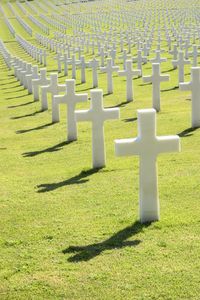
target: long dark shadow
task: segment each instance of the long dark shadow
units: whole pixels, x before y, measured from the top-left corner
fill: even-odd
[[[37,112],[33,112],[33,113],[20,116],[12,117],[9,119],[15,120],[23,118],[30,117],[34,116],[43,112],[44,111],[35,111]]]
[[[17,83],[17,79],[16,81],[13,81],[5,83],[1,83],[0,86],[3,86],[15,83]],[[20,86],[20,84],[16,85],[19,86]],[[8,89],[10,88],[5,88]],[[7,80],[9,80],[8,78]],[[14,85],[14,87],[15,87],[15,86]],[[3,91],[3,88],[2,89]]]
[[[15,108],[29,105],[35,103],[35,101],[32,101],[28,102],[17,105],[8,106],[7,108],[11,109],[9,108]]]
[[[122,107],[126,106],[128,104],[132,102],[124,101],[126,102],[122,102],[116,105],[107,107],[108,108]]]
[[[175,90],[179,88],[179,86],[176,86],[168,89],[164,89],[160,91],[162,92],[166,92]]]
[[[84,179],[96,173],[103,168],[97,168],[95,169],[90,169],[86,171],[83,171],[77,175],[63,181],[55,183],[51,183],[43,184],[36,186],[39,188],[38,193],[42,193],[51,191],[55,190],[64,186],[76,184],[81,184],[85,183],[89,181],[89,179]]]
[[[91,87],[83,89],[80,90],[77,90],[77,92],[82,92],[94,89]]]
[[[165,73],[172,72],[176,70],[175,68],[171,68],[171,69],[163,71],[162,73]]]
[[[37,127],[24,130],[20,130],[16,131],[16,134],[20,134],[29,132],[37,130],[45,129],[45,128],[53,125],[53,123],[48,123],[44,125],[42,125]]]
[[[23,98],[29,96],[28,94],[25,95],[15,96],[7,98],[4,99],[6,100],[12,100],[18,98]]]
[[[195,128],[189,127],[191,128],[188,128],[177,134],[179,137],[188,137],[194,135],[191,133],[195,131],[200,128],[196,127],[193,127]]]
[[[13,86],[1,88],[0,89],[5,92],[7,90],[14,89],[18,87],[20,87],[20,85],[17,85]],[[15,92],[13,91],[11,92],[6,92],[6,94]],[[22,89],[21,88],[21,90],[22,90]],[[24,90],[24,89],[23,88],[23,90]],[[17,91],[18,91],[18,90],[17,89]]]
[[[21,154],[25,157],[33,157],[44,153],[48,153],[55,152],[60,150],[65,146],[73,142],[71,141],[65,141],[51,147],[41,150],[36,151],[28,152]]]
[[[26,90],[24,89],[26,88],[19,86],[15,86],[19,89],[14,89],[14,87],[11,87],[10,90],[12,91],[8,92],[4,92],[4,94],[11,94],[18,93]]]
[[[84,246],[70,246],[62,251],[63,254],[73,253],[77,253],[67,259],[70,263],[71,262],[75,263],[83,261],[88,261],[98,256],[102,253],[107,250],[112,250],[121,249],[125,247],[135,247],[141,243],[143,241],[136,239],[132,241],[128,240],[126,240],[141,232],[142,232],[144,228],[146,228],[151,225],[151,223],[143,224],[142,224],[137,221],[130,226],[127,227],[119,231],[113,235],[109,238],[102,242],[92,244]]]
[[[137,120],[137,117],[133,118],[129,118],[122,120],[125,122],[133,122]]]
[[[148,83],[144,83],[138,85],[140,86],[148,86],[153,84],[150,82]]]

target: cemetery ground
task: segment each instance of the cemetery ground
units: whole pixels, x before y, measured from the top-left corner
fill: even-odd
[[[170,81],[161,84],[161,110],[157,115],[157,135],[167,135],[178,134],[181,138],[181,153],[158,155],[159,195],[161,207],[161,221],[148,224],[139,224],[138,216],[139,158],[134,156],[127,158],[117,158],[114,153],[114,139],[137,137],[137,109],[151,108],[151,95],[152,85],[143,83],[141,78],[134,78],[134,101],[126,104],[126,80],[114,74],[114,94],[106,95],[107,86],[105,74],[99,74],[99,86],[104,92],[104,107],[120,107],[120,119],[105,122],[106,159],[106,167],[101,169],[91,169],[91,123],[78,123],[78,140],[74,142],[67,142],[66,118],[66,107],[61,105],[61,123],[51,124],[51,109],[41,113],[41,102],[33,102],[33,95],[29,95],[7,68],[2,58],[0,58],[0,156],[1,176],[0,205],[0,299],[164,299],[199,299],[200,257],[200,207],[199,203],[200,187],[200,146],[200,130],[191,128],[191,109],[190,92],[182,92],[177,87],[178,71],[173,69],[170,60],[161,66],[162,73],[171,75]],[[34,62],[2,28],[0,34],[10,52],[29,61]],[[92,87],[91,70],[87,69],[87,83],[80,84],[80,70],[77,71],[76,92],[90,93]],[[48,73],[53,72],[58,67],[53,60],[55,53],[49,57]],[[151,65],[149,62],[143,69],[144,75],[152,74]],[[190,80],[189,67],[185,67],[185,82]],[[76,109],[89,108],[90,102],[77,105]],[[59,75],[59,82],[64,83],[66,78],[62,71]],[[19,27],[19,33],[26,35]],[[122,70],[122,63],[116,63]],[[88,54],[87,60],[93,56]],[[163,56],[168,57],[166,52]]]

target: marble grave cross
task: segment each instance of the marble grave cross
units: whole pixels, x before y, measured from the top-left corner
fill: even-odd
[[[33,79],[32,82],[32,87],[33,91],[34,101],[39,101],[39,87],[41,86],[45,86],[49,84],[51,79],[47,78],[47,72],[46,68],[42,68],[44,69],[40,69],[40,74],[38,79]]]
[[[99,61],[95,58],[92,59],[94,60],[89,61],[89,67],[92,68],[92,74],[93,84],[93,88],[99,87],[98,86],[98,75],[97,71],[99,66]]]
[[[160,64],[158,63],[153,63],[152,66],[153,71],[151,76],[143,76],[143,82],[151,82],[152,84],[152,106],[158,113],[160,110],[160,83],[163,82],[169,81],[170,76],[168,75],[161,75],[160,72]]]
[[[178,67],[178,77],[179,83],[184,82],[184,65],[189,64],[190,64],[190,61],[185,59],[184,57],[184,53],[183,51],[179,51],[178,55],[178,59],[176,60],[172,60],[172,63],[174,68]]]
[[[126,78],[126,98],[128,102],[133,101],[133,83],[132,81],[134,76],[140,76],[141,74],[141,70],[136,70],[138,69],[133,70],[132,65],[132,60],[126,60],[126,65],[125,70],[122,71],[118,71],[119,76],[125,76]]]
[[[92,122],[92,152],[93,168],[103,168],[106,164],[105,144],[104,139],[104,121],[112,119],[119,119],[119,108],[103,108],[103,91],[99,89],[91,90],[91,105],[89,110],[85,110],[75,111],[77,122],[84,121],[88,121]]]
[[[118,66],[113,66],[112,59],[113,58],[107,58],[107,66],[105,67],[100,67],[100,71],[104,73],[107,73],[107,92],[108,94],[112,94],[113,92],[113,82],[112,73],[114,72],[118,72],[119,68]]]
[[[59,92],[61,92],[65,91],[66,87],[66,85],[64,84],[58,84],[58,74],[56,73],[51,73],[50,76],[50,81],[49,85],[45,86],[41,86],[41,110],[44,111],[48,109],[48,106],[47,93],[51,93],[51,98],[53,103],[53,98],[54,96],[59,94]]]
[[[77,140],[77,125],[75,117],[75,110],[76,104],[82,102],[86,102],[88,98],[88,96],[86,93],[82,94],[76,94],[75,91],[75,80],[73,79],[67,79],[66,82],[66,94],[62,95],[58,95],[54,96],[52,104],[52,123],[59,122],[60,118],[59,113],[59,104],[66,104],[67,108],[67,119],[68,137],[68,141],[73,141]]]
[[[38,70],[38,66],[36,65],[32,67],[32,74],[26,75],[27,85],[29,95],[30,93],[31,95],[33,91],[32,86],[32,80],[34,79],[38,79],[39,77]]]
[[[140,221],[142,223],[160,220],[160,211],[158,194],[157,171],[157,157],[160,153],[175,152],[180,151],[180,140],[179,136],[156,136],[156,111],[153,109],[144,109],[142,110],[138,110],[138,128],[139,132],[138,137],[134,138],[118,140],[115,141],[115,151],[117,156],[131,156],[136,155],[140,156],[140,191],[139,193]]]
[[[181,83],[179,84],[180,90],[186,91],[184,90],[190,90],[192,94],[192,100],[191,98],[192,108],[192,128],[195,128],[200,127],[200,67],[192,67],[191,70],[191,81],[187,83]]]

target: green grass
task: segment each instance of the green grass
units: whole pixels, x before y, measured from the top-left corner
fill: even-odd
[[[138,221],[138,189],[139,161],[137,157],[116,158],[114,154],[114,140],[120,138],[137,137],[137,122],[130,120],[136,117],[137,109],[151,107],[151,85],[143,85],[141,78],[134,80],[135,100],[131,103],[120,106],[121,119],[105,122],[105,129],[107,167],[99,171],[91,169],[91,123],[78,123],[78,142],[67,143],[66,115],[65,106],[61,107],[61,123],[51,125],[51,109],[46,112],[40,112],[40,102],[33,102],[33,95],[27,95],[27,91],[22,88],[0,58],[1,77],[0,84],[0,180],[1,184],[0,199],[0,299],[110,299],[164,300],[175,299],[194,300],[199,298],[200,254],[200,208],[199,204],[200,186],[199,158],[200,154],[200,130],[191,131],[181,138],[182,153],[160,155],[158,159],[159,187],[161,210],[161,221],[141,226]],[[162,84],[161,101],[161,112],[157,114],[157,135],[168,135],[180,133],[191,127],[191,110],[190,93],[172,89],[177,85],[177,70],[169,71],[171,82]],[[105,107],[115,106],[125,101],[126,83],[123,78],[114,76],[114,94],[104,97]],[[14,41],[5,44],[12,53],[29,61],[34,62]],[[87,84],[80,85],[80,71],[77,72],[77,92],[88,92],[92,85],[91,78],[91,71],[87,70]],[[99,86],[106,93],[106,74],[99,74]],[[53,60],[54,52],[48,58],[48,72],[55,70],[56,65]],[[162,71],[171,70],[170,61],[162,65]],[[149,62],[144,68],[144,75],[152,73]],[[89,103],[76,106],[78,110],[89,107]],[[6,41],[10,40],[10,36],[3,36],[0,29],[0,36]],[[23,30],[15,23],[18,33],[22,34]],[[63,73],[59,75],[59,82],[64,82]],[[189,73],[190,68],[186,67],[185,74]],[[190,76],[186,75],[184,79],[189,80]],[[162,55],[169,58],[169,54]]]

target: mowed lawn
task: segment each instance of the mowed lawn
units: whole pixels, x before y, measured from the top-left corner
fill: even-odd
[[[159,193],[161,209],[161,221],[143,225],[138,222],[139,157],[116,158],[114,151],[114,139],[137,137],[137,109],[151,108],[151,85],[143,83],[141,77],[133,80],[135,98],[133,102],[126,104],[126,80],[114,73],[114,94],[107,95],[106,74],[99,74],[99,88],[104,89],[104,107],[120,107],[120,120],[109,121],[105,122],[105,134],[107,166],[100,170],[92,170],[91,123],[78,123],[78,140],[71,143],[67,142],[66,107],[61,105],[61,123],[51,124],[51,104],[49,100],[49,111],[41,112],[41,103],[33,101],[33,97],[19,83],[0,57],[0,205],[0,299],[107,299],[166,300],[170,299],[199,300],[200,253],[200,129],[191,129],[191,93],[178,91],[178,70],[172,70],[171,57],[167,52],[162,55],[169,58],[168,62],[161,65],[162,72],[170,75],[170,82],[161,83],[161,111],[157,115],[157,135],[170,135],[179,134],[181,138],[181,153],[162,154],[158,157]],[[4,30],[0,30],[0,34],[11,54],[36,64]],[[92,82],[92,71],[87,69],[87,84],[80,84],[80,70],[77,71],[76,92],[91,94]],[[48,60],[48,74],[56,70],[57,66],[53,58],[56,53],[50,53]],[[144,68],[144,75],[150,75],[152,71],[150,62]],[[185,80],[190,81],[190,65],[185,70]],[[89,108],[91,102],[77,106],[77,110]],[[66,78],[62,72],[59,76],[59,82],[64,83]],[[23,35],[23,31],[18,24],[18,33]],[[122,70],[122,62],[117,58],[117,63]],[[92,59],[92,54],[86,55],[86,60]],[[30,42],[37,44],[33,37]],[[166,43],[162,46],[167,50]],[[132,54],[136,54],[135,48]],[[71,72],[67,78],[71,78]]]

